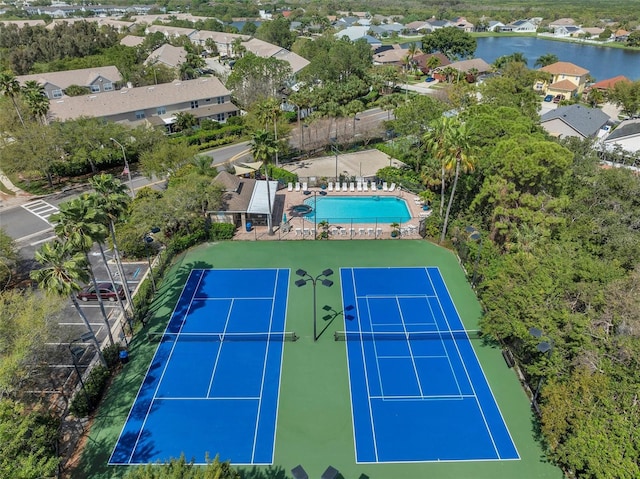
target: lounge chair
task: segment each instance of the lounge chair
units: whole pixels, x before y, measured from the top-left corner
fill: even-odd
[[[358,228],[358,235],[363,236],[365,233],[365,228]]]
[[[347,189],[348,187],[347,182],[343,182],[342,185],[342,191],[344,192],[348,191]]]
[[[339,233],[339,231],[337,227],[331,227],[330,230],[331,234],[335,236]]]
[[[308,186],[306,182],[303,182],[302,185],[302,190],[304,191],[308,191]]]
[[[328,185],[327,190],[331,192],[332,190],[333,192],[333,182],[328,182]]]
[[[321,479],[335,479],[339,476],[339,471],[335,468],[333,466],[329,466],[323,473],[321,477]]]
[[[367,228],[367,234],[368,236],[372,236],[374,232],[374,229],[370,227],[371,228]]]
[[[382,189],[384,191],[388,191],[388,189],[387,182],[383,182]]]
[[[376,238],[377,238],[381,237],[382,233],[382,228],[378,227],[377,229],[376,227]]]
[[[309,476],[301,465],[298,465],[291,470],[292,475],[294,479],[309,479]]]
[[[295,191],[298,192],[300,191],[300,184],[301,183],[297,182],[295,184]]]
[[[365,182],[363,184],[363,190],[364,192],[368,192],[369,190],[368,184],[369,183]]]
[[[349,236],[352,237],[355,235],[355,228],[349,228]]]
[[[293,184],[294,183],[290,182],[288,184],[288,190],[289,192],[293,191]]]
[[[363,191],[363,187],[361,182],[358,182],[356,188],[356,189],[358,192],[362,192]]]
[[[349,191],[354,192],[355,190],[355,184],[354,182],[350,182],[349,187]]]
[[[396,184],[395,183],[391,183],[390,187],[389,185],[389,190],[387,191],[391,192],[395,191],[396,187]]]

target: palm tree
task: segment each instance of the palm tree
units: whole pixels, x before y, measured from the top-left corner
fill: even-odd
[[[554,54],[548,53],[542,55],[535,61],[534,66],[535,67],[544,67],[552,64],[558,62],[558,57]]]
[[[77,198],[60,204],[60,211],[50,216],[49,220],[55,223],[54,231],[57,236],[65,240],[71,248],[84,254],[86,262],[87,271],[96,292],[100,291],[88,254],[95,241],[103,241],[107,234],[107,230],[103,223],[105,222],[104,216],[98,209],[94,208],[86,198]],[[114,343],[103,300],[100,294],[96,294],[109,337],[110,345]]]
[[[431,127],[424,136],[424,140],[427,147],[432,153],[434,158],[435,158],[440,162],[441,170],[441,180],[440,184],[441,188],[440,209],[439,213],[441,218],[443,214],[446,177],[448,166],[448,159],[446,153],[446,149],[444,145],[445,133],[448,127],[448,123],[450,119],[446,117],[442,117],[442,118],[431,123]]]
[[[274,139],[276,148],[275,157],[275,165],[278,166],[278,138],[277,125],[278,121],[282,115],[281,103],[275,97],[270,97],[256,104],[254,108],[254,113],[257,119],[260,124],[264,123],[264,128],[267,132],[270,124],[273,123]]]
[[[268,210],[267,215],[268,235],[274,235],[273,229],[271,210],[271,203],[269,179],[268,168],[269,163],[272,157],[277,151],[275,140],[266,130],[258,130],[252,135],[251,151],[255,160],[263,162],[265,169],[265,175],[267,190]]]
[[[48,124],[46,116],[49,110],[49,100],[45,92],[44,87],[37,82],[32,80],[28,80],[22,90],[23,97],[31,113],[34,118],[40,120],[43,125]]]
[[[75,295],[81,288],[80,283],[85,283],[88,278],[84,255],[79,252],[71,254],[66,244],[57,240],[51,243],[45,243],[35,254],[35,260],[44,266],[43,268],[31,271],[30,276],[43,289],[48,293],[64,297],[69,296],[78,314],[91,334],[101,363],[106,367],[106,362],[102,354],[101,349],[91,325],[82,310]]]
[[[0,73],[0,92],[2,95],[10,98],[13,104],[19,119],[24,128],[25,124],[16,101],[16,96],[18,96],[21,90],[19,82],[15,79],[14,75],[7,71]]]
[[[455,165],[455,171],[454,178],[446,211],[440,239],[441,244],[444,240],[446,235],[450,213],[454,198],[459,177],[461,171],[468,172],[473,171],[475,164],[475,160],[471,154],[471,148],[468,131],[465,124],[456,119],[450,118],[451,119],[444,118],[444,132],[441,145],[443,149],[443,154],[442,158],[446,163],[449,170]]]
[[[104,237],[96,238],[102,260],[106,270],[109,281],[112,286],[114,292],[118,292],[118,286],[115,280],[107,259],[104,248],[104,241],[108,235],[106,233]],[[84,200],[88,201],[91,206],[99,211],[105,220],[105,228],[107,227],[108,221],[106,213],[102,210],[103,206],[102,197],[97,193],[93,193],[89,194],[84,194],[80,197]],[[132,323],[129,319],[123,299],[119,294],[116,294],[117,301],[124,319],[127,320],[130,327],[131,333],[133,333]],[[126,284],[122,284],[123,290],[128,289]],[[127,297],[125,294],[125,300]]]
[[[124,272],[117,243],[115,231],[115,223],[121,219],[128,208],[132,198],[128,194],[128,187],[112,175],[103,173],[103,174],[92,177],[89,181],[95,192],[100,197],[99,208],[101,212],[105,217],[107,226],[109,230],[111,237],[113,249],[113,255],[119,275],[121,279],[129,307],[133,310],[133,303]]]

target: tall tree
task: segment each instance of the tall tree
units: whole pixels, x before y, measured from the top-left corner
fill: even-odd
[[[98,207],[104,215],[111,238],[115,263],[124,288],[126,298],[130,308],[133,312],[133,303],[127,282],[118,246],[115,229],[116,223],[122,220],[131,202],[131,198],[128,194],[128,187],[111,175],[103,174],[95,176],[90,179],[90,183],[99,198]]]
[[[472,57],[477,47],[477,41],[469,34],[455,27],[445,27],[447,28],[438,29],[433,32],[426,35],[422,38],[422,50],[426,53],[433,53],[440,52],[452,60],[454,59]]]
[[[67,202],[61,203],[59,212],[52,215],[49,219],[54,225],[54,231],[59,238],[63,239],[72,251],[78,251],[85,255],[85,264],[97,296],[100,308],[111,345],[114,344],[111,328],[101,295],[99,293],[99,287],[89,257],[89,252],[95,241],[103,241],[107,234],[104,217],[99,210],[92,206],[87,199],[82,197]]]
[[[234,96],[240,105],[245,109],[250,109],[251,105],[257,101],[261,101],[269,97],[276,97],[281,88],[291,77],[291,67],[287,62],[273,57],[267,58],[258,57],[252,53],[249,53],[237,60],[226,84],[227,88],[234,91]]]
[[[550,65],[559,61],[557,55],[550,53],[546,53],[537,58],[533,66],[536,67],[544,67]]]
[[[264,166],[267,189],[268,211],[267,216],[268,232],[269,236],[274,234],[273,230],[271,208],[272,208],[269,181],[269,172],[268,165],[275,154],[277,150],[274,138],[265,130],[255,131],[252,137],[251,150],[253,156],[255,160],[262,161]]]
[[[20,110],[16,101],[16,97],[20,94],[21,90],[19,83],[11,72],[5,71],[0,73],[0,93],[4,96],[10,98],[13,104],[20,121],[23,127],[25,126]]]
[[[107,365],[101,350],[100,345],[90,324],[79,304],[75,294],[82,289],[79,283],[85,283],[89,278],[86,262],[85,255],[80,252],[72,254],[68,245],[57,240],[53,242],[44,244],[35,254],[35,260],[44,266],[40,269],[34,270],[30,273],[31,278],[38,283],[39,287],[49,294],[65,297],[70,297],[77,313],[81,318],[91,336],[101,363],[106,367]]]
[[[49,110],[49,100],[45,93],[44,87],[37,82],[31,80],[26,82],[22,90],[22,95],[26,103],[33,118],[45,125],[48,123],[47,118],[47,114]]]

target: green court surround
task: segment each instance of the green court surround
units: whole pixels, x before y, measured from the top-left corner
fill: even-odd
[[[301,463],[312,478],[318,478],[329,464],[338,469],[344,479],[400,479],[427,478],[450,479],[559,479],[563,477],[560,470],[547,462],[535,436],[535,424],[528,400],[513,370],[507,367],[498,348],[473,339],[473,344],[522,460],[515,461],[457,462],[401,464],[356,464],[355,459],[345,342],[334,342],[332,332],[344,329],[341,315],[334,320],[317,342],[313,342],[312,289],[310,285],[298,289],[293,283],[296,269],[302,268],[314,275],[328,268],[335,270],[332,289],[318,285],[318,332],[325,327],[323,306],[328,305],[341,312],[341,293],[338,271],[341,266],[435,266],[439,267],[460,315],[467,329],[475,329],[482,310],[454,254],[424,240],[347,241],[227,242],[199,246],[180,256],[159,288],[158,298],[152,307],[154,315],[146,331],[162,332],[190,271],[195,268],[290,268],[292,273],[289,289],[286,330],[295,332],[302,338],[285,344],[277,425],[274,466],[239,469],[247,479],[280,479],[291,477],[290,470]],[[116,378],[94,420],[74,478],[104,479],[122,477],[129,466],[106,466],[107,462],[157,345],[148,341],[144,330],[130,344],[130,361]]]

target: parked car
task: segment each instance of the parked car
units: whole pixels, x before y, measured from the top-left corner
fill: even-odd
[[[426,78],[425,81],[426,82],[431,82],[435,81],[435,78],[430,76]]]
[[[553,100],[553,103],[558,103],[564,99],[564,96],[560,94],[559,94],[555,96]]]
[[[554,98],[554,96],[550,94],[544,97],[544,102],[551,102]]]
[[[101,298],[108,301],[115,302],[118,298],[123,299],[125,298],[125,292],[122,285],[117,285],[117,293],[115,292],[111,283],[98,283],[98,288]],[[78,299],[85,302],[91,300],[98,300],[98,296],[93,284],[82,289],[77,295]]]

